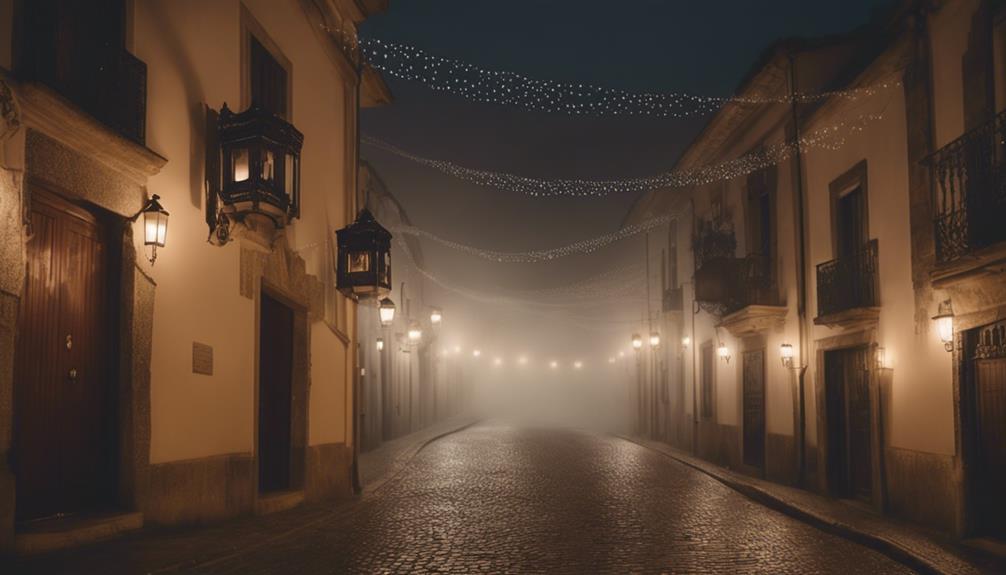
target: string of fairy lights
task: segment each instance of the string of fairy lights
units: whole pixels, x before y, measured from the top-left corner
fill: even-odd
[[[854,119],[819,128],[799,139],[776,142],[744,155],[712,165],[672,171],[648,177],[615,180],[555,179],[536,178],[512,173],[478,169],[462,166],[450,161],[427,158],[412,153],[373,137],[364,137],[360,140],[365,145],[388,152],[421,165],[435,169],[456,178],[479,186],[536,197],[600,197],[617,194],[659,191],[699,186],[738,178],[788,160],[799,150],[821,149],[834,150],[841,148],[850,134],[863,131],[868,124],[881,118],[880,114],[861,114]]]
[[[490,69],[456,59],[437,56],[412,45],[372,38],[359,38],[358,45],[360,52],[372,68],[393,77],[422,84],[432,90],[462,97],[475,102],[513,107],[523,110],[585,116],[651,116],[663,118],[681,118],[711,113],[728,103],[752,105],[769,104],[810,103],[832,98],[857,99],[899,86],[898,82],[886,82],[868,87],[823,92],[776,95],[768,94],[726,97],[704,96],[680,92],[635,92],[584,83],[537,79],[510,71]]]
[[[488,260],[503,263],[534,263],[547,262],[577,254],[588,254],[614,243],[665,225],[672,219],[668,214],[650,219],[640,223],[627,225],[616,231],[555,248],[512,252],[483,249],[444,238],[415,226],[398,226],[391,229],[392,233],[412,236],[430,240],[460,252]]]

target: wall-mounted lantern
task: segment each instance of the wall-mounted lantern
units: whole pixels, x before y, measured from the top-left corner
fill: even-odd
[[[472,352],[472,356],[475,358],[479,358],[481,355],[481,350],[477,349],[474,349]]]
[[[169,214],[159,202],[160,197],[155,193],[146,203],[142,209],[130,221],[136,221],[141,215],[143,219],[144,239],[144,246],[150,246],[151,250],[148,259],[152,266],[156,259],[156,249],[165,247]]]
[[[234,114],[225,103],[219,114],[219,140],[222,157],[222,183],[220,193],[224,215],[241,220],[252,214],[268,217],[278,229],[284,227],[291,219],[299,217],[300,155],[304,136],[288,122],[266,110],[254,105],[244,112]]]
[[[430,321],[432,325],[437,326],[442,322],[443,318],[443,314],[439,308],[432,308],[430,315]]]
[[[395,316],[396,310],[394,302],[389,298],[385,297],[379,301],[378,309],[380,322],[383,327],[387,327],[392,324]]]
[[[556,369],[560,366],[559,365],[558,361],[552,360],[549,364],[550,369]]]
[[[416,344],[421,340],[422,336],[422,331],[420,327],[417,323],[413,322],[410,326],[408,330],[408,338],[411,343]]]
[[[390,260],[391,234],[375,220],[369,210],[362,209],[353,223],[336,232],[338,248],[336,253],[337,289],[348,297],[355,299],[380,298],[391,292],[391,264]]]
[[[687,350],[690,347],[691,343],[691,338],[688,336],[683,336],[681,342],[681,346],[683,350]]]
[[[641,336],[638,334],[633,334],[631,339],[633,349],[637,350],[641,350],[643,346],[643,342]]]
[[[576,370],[582,369],[583,365],[583,362],[578,360],[576,361],[575,361],[573,365],[574,369],[578,369]]]
[[[651,332],[649,339],[649,343],[651,348],[655,348],[659,347],[660,343],[660,336],[658,332]]]
[[[613,364],[616,363],[616,358],[614,357],[609,357],[608,362],[609,364]]]
[[[376,348],[378,352],[383,352],[385,345],[383,338],[377,338],[376,343]]]
[[[724,360],[729,363],[731,356],[730,351],[726,344],[720,341],[717,348],[717,354],[720,359]]]
[[[794,349],[792,344],[786,343],[780,344],[780,358],[783,366],[788,369],[792,369],[794,362]]]
[[[953,324],[954,314],[951,300],[948,299],[940,303],[937,315],[932,318],[936,323],[938,334],[944,345],[946,351],[950,352],[954,350],[954,328]]]

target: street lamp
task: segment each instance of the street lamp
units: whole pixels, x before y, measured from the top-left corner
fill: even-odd
[[[414,322],[409,326],[408,332],[408,337],[409,341],[413,343],[417,343],[421,340],[422,336],[422,331],[418,324]]]
[[[475,358],[479,358],[481,355],[481,350],[477,349],[474,349],[472,353],[473,357]]]
[[[377,338],[376,341],[376,348],[378,352],[382,352],[384,350],[385,344],[383,338]]]
[[[151,246],[151,253],[148,259],[152,266],[156,259],[156,251],[158,247],[164,247],[166,242],[166,234],[169,214],[159,202],[160,197],[155,193],[146,203],[140,212],[138,212],[131,220],[136,221],[142,214],[144,225],[144,246]]]
[[[717,355],[722,359],[729,363],[731,356],[729,348],[727,347],[725,343],[720,342],[717,349]]]
[[[788,369],[793,367],[794,355],[794,349],[792,345],[788,343],[784,343],[780,345],[780,358],[783,366]]]
[[[618,357],[621,359],[625,357],[625,352],[623,351],[619,351],[618,353]]]
[[[938,333],[941,340],[944,344],[945,350],[949,352],[953,351],[954,347],[954,328],[953,324],[954,314],[951,300],[948,299],[940,303],[937,315],[932,318],[936,323]]]
[[[574,368],[577,369],[581,369],[583,366],[583,362],[578,360],[574,362]]]
[[[616,362],[616,358],[614,357],[610,357],[608,360],[609,365],[610,364],[614,364]]]
[[[688,336],[684,336],[681,341],[682,348],[686,350],[688,349],[691,343],[691,338]]]
[[[495,367],[497,367],[501,366],[503,362],[501,358],[497,357],[498,358],[495,358],[493,363]]]
[[[338,249],[335,255],[336,263],[337,289],[346,296],[355,299],[382,298],[391,291],[391,233],[378,223],[369,210],[363,208],[354,222],[336,232]]]
[[[559,365],[557,361],[553,360],[552,360],[549,365],[550,368],[553,369],[557,369]]]
[[[651,348],[657,348],[660,344],[660,336],[658,332],[651,332],[649,339],[649,343]]]
[[[443,318],[441,310],[438,308],[432,308],[430,316],[430,322],[435,326],[441,323]]]
[[[386,297],[381,299],[378,306],[380,323],[384,327],[390,326],[393,322],[396,311],[395,303],[389,298]]]
[[[632,345],[633,349],[638,350],[642,348],[643,344],[642,337],[638,334],[632,334]]]
[[[518,359],[518,363],[521,365],[527,365],[529,359],[525,356],[520,356]]]

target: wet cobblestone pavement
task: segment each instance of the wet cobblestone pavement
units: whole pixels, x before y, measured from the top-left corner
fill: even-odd
[[[230,573],[630,573],[897,573],[909,570],[882,555],[760,506],[704,475],[623,440],[582,432],[548,429],[527,429],[498,424],[477,426],[438,441],[421,452],[411,468],[356,510],[346,524],[324,523],[285,542],[213,568],[211,572]]]

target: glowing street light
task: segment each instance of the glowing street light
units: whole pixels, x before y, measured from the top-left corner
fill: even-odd
[[[394,302],[390,298],[384,297],[379,304],[379,316],[381,325],[385,327],[390,326],[394,320],[396,309]]]
[[[556,369],[559,367],[559,363],[557,361],[553,360],[551,361],[550,362],[549,367],[552,369]]]
[[[681,341],[682,348],[686,350],[688,349],[691,343],[691,338],[688,336],[684,336]]]
[[[494,360],[493,364],[496,368],[497,367],[501,366],[503,362],[502,358],[496,357]]]
[[[794,356],[794,349],[792,345],[788,343],[784,343],[780,345],[780,358],[783,366],[787,368],[792,368],[793,364]]]
[[[575,369],[581,369],[583,366],[583,362],[578,360],[576,361],[575,361],[573,365]]]
[[[383,338],[377,338],[376,341],[376,348],[378,352],[382,352],[384,350],[385,344]]]
[[[525,356],[520,356],[518,359],[518,363],[523,366],[523,365],[527,365],[529,359]]]
[[[720,342],[717,348],[717,354],[719,358],[724,360],[729,363],[731,356],[729,348],[727,347],[725,343]]]
[[[481,350],[477,349],[474,349],[472,352],[472,356],[475,358],[479,358],[481,355]]]
[[[632,334],[632,347],[636,350],[640,350],[643,346],[643,342],[641,336],[638,334]]]
[[[417,323],[413,322],[410,326],[407,334],[409,341],[413,343],[417,343],[421,340],[422,336],[422,331]]]
[[[456,354],[460,354],[462,349],[460,345],[455,345],[453,349],[454,353]]]
[[[609,365],[610,364],[614,364],[616,362],[616,358],[614,357],[610,357],[608,360]]]
[[[618,354],[619,359],[621,359],[625,357],[625,352],[623,351],[619,351]]]
[[[954,326],[953,324],[954,316],[951,299],[948,299],[940,303],[937,315],[932,318],[936,323],[938,335],[944,344],[945,350],[949,352],[954,350]]]
[[[660,336],[658,332],[651,332],[649,339],[649,343],[651,348],[657,348],[660,344]]]
[[[438,308],[432,308],[430,316],[431,325],[432,324],[435,326],[441,323],[443,318],[441,310]]]

